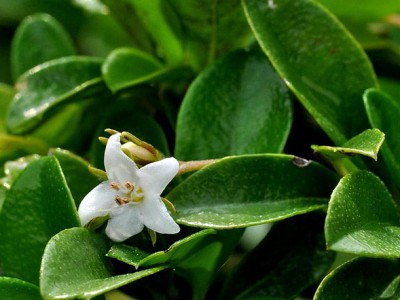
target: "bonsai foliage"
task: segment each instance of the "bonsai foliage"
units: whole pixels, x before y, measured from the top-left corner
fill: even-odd
[[[0,74],[0,299],[313,299],[396,299],[400,297],[400,136],[398,122],[400,115],[400,26],[400,4],[396,1],[318,0],[184,0],[132,0],[70,1],[28,0],[23,3],[0,0],[0,29],[4,38],[0,44],[2,59]]]

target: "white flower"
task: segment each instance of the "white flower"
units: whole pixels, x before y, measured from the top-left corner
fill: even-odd
[[[87,225],[94,218],[109,216],[106,232],[110,239],[119,242],[141,232],[144,226],[156,232],[166,234],[176,234],[180,229],[170,215],[161,199],[160,195],[167,185],[175,176],[179,169],[179,162],[173,157],[151,163],[139,169],[136,165],[121,149],[120,134],[111,135],[106,146],[104,162],[108,180],[101,183],[85,196],[79,207],[78,213],[83,226]]]

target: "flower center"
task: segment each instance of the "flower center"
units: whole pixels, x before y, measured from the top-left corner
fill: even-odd
[[[115,202],[119,205],[123,205],[131,202],[132,203],[139,203],[143,201],[144,199],[144,194],[142,189],[140,186],[136,186],[134,183],[130,182],[126,181],[128,182],[125,182],[123,188],[121,192],[115,196]],[[121,191],[121,186],[117,183],[115,182],[111,182],[111,188],[117,191]]]

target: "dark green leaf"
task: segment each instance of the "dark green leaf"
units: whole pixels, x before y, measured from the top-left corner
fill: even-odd
[[[0,277],[0,294],[2,300],[15,300],[19,299],[24,300],[41,300],[40,292],[38,287],[30,283],[14,278],[4,277]]]
[[[186,160],[214,158],[230,155],[272,152],[282,152],[292,123],[292,106],[287,89],[267,60],[261,53],[239,50],[226,56],[212,65],[199,76],[192,84],[186,95],[179,113],[177,128],[177,135],[175,155],[178,159]]]
[[[15,80],[26,71],[40,64],[53,59],[65,56],[70,56],[75,54],[74,46],[71,39],[68,34],[59,22],[51,16],[47,14],[40,13],[28,17],[24,19],[17,29],[12,42],[11,60],[12,72],[14,79]]]
[[[400,223],[395,204],[387,189],[380,179],[368,171],[360,171],[349,175],[341,179],[341,180],[333,192],[330,201],[325,226],[325,234],[328,248],[337,251],[375,257],[400,257],[400,245],[399,241],[400,231]]]
[[[110,247],[104,236],[89,231],[83,228],[72,228],[62,231],[51,239],[46,247],[43,257],[41,269],[40,284],[43,297],[53,299],[61,299],[90,298],[104,293],[163,270],[165,267],[159,267],[128,274],[112,276],[110,272],[110,265],[105,255]]]
[[[272,222],[312,211],[326,208],[328,198],[337,181],[335,174],[315,163],[311,163],[307,166],[298,164],[298,158],[287,155],[270,155],[251,155],[234,157],[223,159],[195,173],[175,188],[167,197],[175,206],[177,210],[175,217],[178,223],[199,227],[228,228],[237,228]]]
[[[136,267],[151,267],[164,264],[176,270],[180,275],[191,283],[194,288],[194,299],[202,299],[207,291],[208,287],[215,275],[215,273],[225,261],[240,238],[242,231],[216,231],[212,229],[206,229],[176,242],[166,250],[157,252],[149,255],[137,248],[127,246],[118,244],[113,246],[107,256],[113,257]]]
[[[398,261],[381,259],[359,258],[346,263],[333,271],[322,281],[314,297],[315,300],[335,300],[374,299],[398,299],[399,295],[389,289],[392,282],[400,272],[400,265]]]
[[[80,157],[66,150],[54,149],[51,154],[55,156],[59,162],[61,166],[62,171],[66,179],[68,186],[75,201],[76,206],[78,207],[81,201],[94,187],[100,183],[98,178],[88,171],[89,164],[84,160]]]
[[[396,102],[388,95],[378,90],[370,89],[364,94],[364,101],[368,117],[372,127],[378,128],[385,133],[385,137],[386,143],[383,144],[382,149],[382,154],[391,177],[398,187],[400,187],[400,132],[398,127],[398,123],[400,116],[400,104]]]
[[[170,1],[157,0],[137,1],[130,0],[128,1],[134,8],[135,12],[150,34],[158,47],[157,51],[161,56],[165,58],[166,62],[171,65],[182,63],[184,57],[183,53],[182,44],[183,41],[178,23],[179,21],[175,13],[170,6]]]
[[[188,0],[184,1],[176,0],[169,1],[178,18],[182,32],[182,41],[187,61],[193,68],[197,70],[201,69],[209,63],[215,58],[233,49],[247,46],[252,37],[250,29],[246,22],[239,0],[218,1],[212,0]]]
[[[0,254],[4,275],[22,279],[34,283],[38,283],[40,261],[46,244],[53,235],[66,228],[80,225],[74,203],[61,171],[60,165],[54,157],[44,157],[29,164],[15,181],[11,188],[7,193],[0,216]]]
[[[336,159],[345,158],[352,155],[361,155],[373,158],[376,161],[378,157],[378,153],[383,142],[385,138],[385,134],[377,129],[368,129],[344,143],[342,147],[320,146],[313,145],[312,148],[313,150],[318,152],[331,159]]]
[[[362,106],[362,94],[366,88],[377,86],[375,75],[367,57],[360,47],[333,15],[312,0],[277,0],[271,1],[243,0],[245,11],[258,42],[275,67],[305,107],[311,114],[322,128],[337,145],[341,145],[350,138],[358,134],[367,128],[367,119]]]
[[[102,60],[97,58],[83,57],[66,57],[53,60],[42,64],[36,67],[19,78],[16,84],[17,88],[17,92],[9,108],[8,115],[6,122],[7,128],[13,133],[17,134],[26,132],[32,129],[45,118],[47,114],[63,103],[68,103],[74,100],[81,100],[93,94],[102,84],[100,77],[101,73],[100,67]]]
[[[324,215],[304,215],[280,222],[274,225],[264,240],[253,250],[244,257],[239,264],[229,276],[226,282],[220,299],[247,299],[263,298],[295,299],[303,291],[323,277],[331,266],[334,259],[334,253],[325,251],[325,242],[323,230]]]

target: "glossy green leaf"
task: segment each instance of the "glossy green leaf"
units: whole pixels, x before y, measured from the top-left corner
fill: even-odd
[[[378,90],[370,89],[364,95],[364,102],[368,117],[372,127],[378,128],[385,133],[385,137],[386,143],[383,144],[382,149],[382,154],[388,170],[392,179],[399,188],[400,186],[400,133],[398,127],[398,123],[400,116],[400,103],[396,102],[388,95]]]
[[[199,70],[203,68],[215,58],[233,49],[247,46],[252,37],[251,31],[247,23],[239,0],[218,1],[210,0],[187,0],[185,1],[175,0],[168,1],[176,14],[178,18],[182,32],[182,40],[187,61],[194,69]]]
[[[5,84],[0,83],[0,133],[4,133],[6,130],[5,125],[5,121],[7,109],[10,103],[14,96],[15,92],[13,88],[12,87]]]
[[[6,121],[7,127],[11,132],[17,134],[26,132],[32,129],[45,118],[47,114],[62,103],[67,103],[76,100],[81,100],[93,94],[102,84],[100,77],[101,73],[100,67],[102,60],[97,58],[83,57],[76,57],[72,56],[53,60],[42,64],[32,69],[19,78],[16,84],[17,89],[17,93],[9,107],[8,116]]]
[[[361,48],[334,16],[317,3],[311,0],[299,0],[294,2],[290,0],[261,1],[257,0],[243,0],[244,6],[248,20],[260,45],[271,61],[274,66],[290,87],[304,106],[333,141],[339,145],[368,128],[366,116],[362,106],[362,95],[365,89],[376,86],[377,82],[369,60]]]
[[[177,16],[170,6],[170,1],[156,0],[138,1],[130,0],[128,1],[134,8],[136,13],[157,45],[157,52],[165,59],[168,64],[172,65],[181,64],[184,58],[182,46],[183,38],[182,38],[179,23]]]
[[[394,100],[400,102],[400,81],[384,77],[379,77],[378,80],[379,80],[379,84],[381,88],[384,92],[389,94],[393,99]]]
[[[318,152],[331,159],[336,159],[345,158],[352,155],[361,155],[366,156],[372,158],[376,161],[378,158],[378,153],[384,141],[385,137],[384,133],[377,129],[368,129],[344,143],[342,147],[321,146],[313,145],[312,148],[314,151]]]
[[[215,275],[215,273],[225,261],[238,241],[242,234],[242,230],[236,231],[232,230],[226,231],[218,231],[211,229],[207,229],[196,233],[176,242],[164,251],[159,251],[149,255],[137,248],[120,244],[114,245],[106,256],[112,257],[137,267],[153,267],[159,265],[165,265],[176,270],[180,275],[191,283],[193,287],[194,299],[202,299],[207,291],[208,287]]]
[[[53,235],[66,228],[76,226],[80,224],[72,198],[61,171],[60,165],[54,157],[44,157],[29,164],[16,180],[7,194],[0,215],[0,256],[2,263],[3,271],[6,276],[15,277],[33,283],[38,283],[40,261],[46,244]]]
[[[155,73],[158,73],[162,67],[162,64],[152,56],[139,50],[132,48],[119,48],[110,53],[102,67],[102,72],[106,83],[113,92],[141,83],[145,82],[154,77]]]
[[[330,273],[321,283],[314,297],[315,300],[342,300],[365,299],[398,299],[399,295],[399,290],[395,291],[391,290],[391,284],[396,277],[400,274],[400,265],[398,261],[381,259],[358,258],[344,264]]]
[[[0,294],[2,300],[14,300],[18,299],[29,300],[41,300],[40,292],[38,287],[30,283],[23,281],[19,279],[7,277],[0,277]]]
[[[28,17],[23,20],[17,29],[12,42],[11,61],[12,73],[15,80],[25,72],[35,66],[50,60],[66,56],[70,56],[75,54],[74,46],[71,39],[68,34],[59,22],[51,16],[47,14],[40,13]]]
[[[184,160],[215,158],[231,155],[273,152],[281,152],[286,142],[292,122],[292,104],[286,87],[262,53],[254,51],[248,52],[241,49],[228,55],[216,62],[204,71],[191,85],[185,97],[178,116],[175,156],[179,159]]]
[[[87,170],[89,165],[87,161],[69,151],[60,149],[55,149],[50,153],[55,156],[60,164],[63,173],[76,205],[78,207],[82,199],[96,186],[100,183],[99,179],[94,175]]]
[[[104,293],[158,272],[164,269],[162,266],[132,273],[122,275],[112,276],[110,269],[110,264],[105,255],[109,248],[109,242],[104,236],[89,231],[83,228],[73,228],[62,231],[52,238],[47,245],[43,257],[41,268],[40,281],[41,293],[44,298],[49,299],[63,299],[90,298]]]
[[[327,215],[325,226],[325,232],[327,247],[332,250],[343,252],[375,257],[400,257],[400,245],[399,241],[400,233],[400,222],[396,207],[394,202],[386,187],[380,179],[368,171],[361,171],[350,174],[342,179],[332,193]]]
[[[274,225],[264,240],[241,260],[238,266],[229,274],[219,299],[271,299],[295,299],[305,290],[322,278],[332,265],[335,256],[333,252],[325,251],[325,242],[323,229],[324,215],[304,215],[280,222]]]
[[[288,218],[292,216],[326,208],[328,198],[337,181],[337,176],[330,171],[315,163],[300,164],[298,160],[305,161],[293,156],[268,154],[264,155],[251,155],[226,158],[196,172],[170,192],[166,197],[175,205],[177,212],[174,217],[178,223],[199,227],[226,228],[237,228],[272,222]]]

